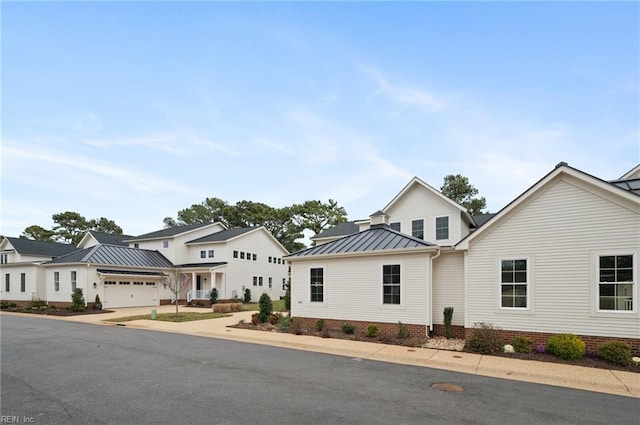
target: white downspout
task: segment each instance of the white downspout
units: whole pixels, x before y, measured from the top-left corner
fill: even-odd
[[[437,258],[441,255],[441,250],[439,246],[435,256],[430,257],[429,274],[429,318],[428,316],[429,324],[429,328],[430,332],[433,332],[433,260]]]

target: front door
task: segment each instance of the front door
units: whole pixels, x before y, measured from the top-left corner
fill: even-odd
[[[196,289],[197,291],[201,291],[202,290],[202,286],[201,277],[202,276],[198,275],[196,277]]]

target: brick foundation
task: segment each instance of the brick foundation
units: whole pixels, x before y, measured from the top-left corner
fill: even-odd
[[[597,352],[599,346],[603,343],[613,341],[619,341],[628,344],[631,348],[632,356],[640,356],[640,339],[634,338],[623,338],[599,336],[578,335],[585,343],[587,352]],[[533,342],[534,348],[539,345],[546,346],[548,339],[555,334],[551,333],[547,333],[524,331],[501,330],[499,331],[507,344],[516,336],[527,337]],[[465,328],[465,337],[466,339],[470,338],[473,333],[473,328]]]
[[[366,333],[367,327],[371,325],[376,325],[379,329],[380,333],[379,335],[383,337],[393,337],[397,336],[399,327],[398,323],[370,322],[347,320],[323,319],[324,321],[324,327],[330,330],[341,331],[343,324],[347,323],[355,326],[355,331],[358,332]],[[427,335],[428,327],[424,325],[412,324],[403,324],[411,337],[424,337]],[[321,319],[316,318],[296,317],[296,320],[300,321],[302,328],[311,331],[316,331],[316,322]]]
[[[466,335],[465,334],[465,330],[464,326],[456,325],[452,325],[453,338],[465,339]],[[433,327],[433,336],[445,336],[445,329],[444,325],[434,324]]]

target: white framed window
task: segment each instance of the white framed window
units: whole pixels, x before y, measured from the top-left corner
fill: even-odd
[[[214,258],[214,254],[215,254],[214,250],[208,250],[208,258]]]
[[[251,260],[251,254],[250,252],[246,252],[246,258],[247,260]]]
[[[517,259],[500,259],[500,307],[504,309],[529,309],[529,271],[527,258],[519,258]]]
[[[254,276],[253,279],[253,286],[257,286],[257,278],[258,280],[257,276]]]
[[[272,277],[269,277],[268,280],[268,288],[271,289],[272,287]]]
[[[449,239],[449,216],[443,216],[441,217],[436,217],[435,222],[435,240],[445,240]]]
[[[54,292],[59,292],[60,290],[60,272],[56,271],[54,273]]]
[[[20,292],[25,293],[26,291],[26,273],[21,273],[20,278]]]
[[[139,243],[135,242],[137,243],[134,243],[134,248],[139,248]]]
[[[282,278],[282,290],[286,290],[286,279],[284,278]]]
[[[244,261],[245,257],[245,252],[240,252],[240,259],[243,259]]]
[[[7,264],[8,262],[8,254],[0,254],[0,264]]]
[[[324,302],[324,273],[323,268],[310,268],[310,301],[320,303]]]
[[[383,304],[401,305],[401,264],[394,264],[392,265],[382,265],[382,280]]]
[[[263,286],[263,278],[261,275],[258,279],[258,286]]]
[[[271,263],[272,263],[272,258],[270,255],[268,258],[268,262]]]
[[[399,232],[401,231],[401,223],[399,222],[392,222],[394,223],[390,223],[389,227],[390,225],[391,228],[392,229]]]
[[[238,252],[239,251],[235,250],[233,252],[233,258],[236,258],[237,260],[238,256]]]
[[[169,240],[163,240],[162,243],[162,248],[164,249],[168,249],[169,247]]]
[[[424,222],[423,218],[418,220],[412,220],[412,236],[419,239],[424,239]]]
[[[604,312],[619,311],[633,311],[637,302],[636,297],[636,280],[635,259],[633,254],[624,254],[620,255],[598,255],[597,280],[598,311]]]
[[[7,273],[5,275],[5,292],[10,292],[10,275],[11,274]]]
[[[257,261],[257,254],[253,253],[255,254],[252,254],[252,259],[253,261]]]
[[[200,253],[200,257],[201,259],[205,259],[206,257],[206,250],[201,250]]]
[[[72,291],[76,289],[77,285],[77,271],[72,271],[70,272],[71,282],[71,287]]]

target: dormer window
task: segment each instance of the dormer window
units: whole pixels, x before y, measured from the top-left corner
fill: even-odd
[[[169,240],[163,240],[162,243],[162,248],[164,249],[168,249],[169,247]]]

